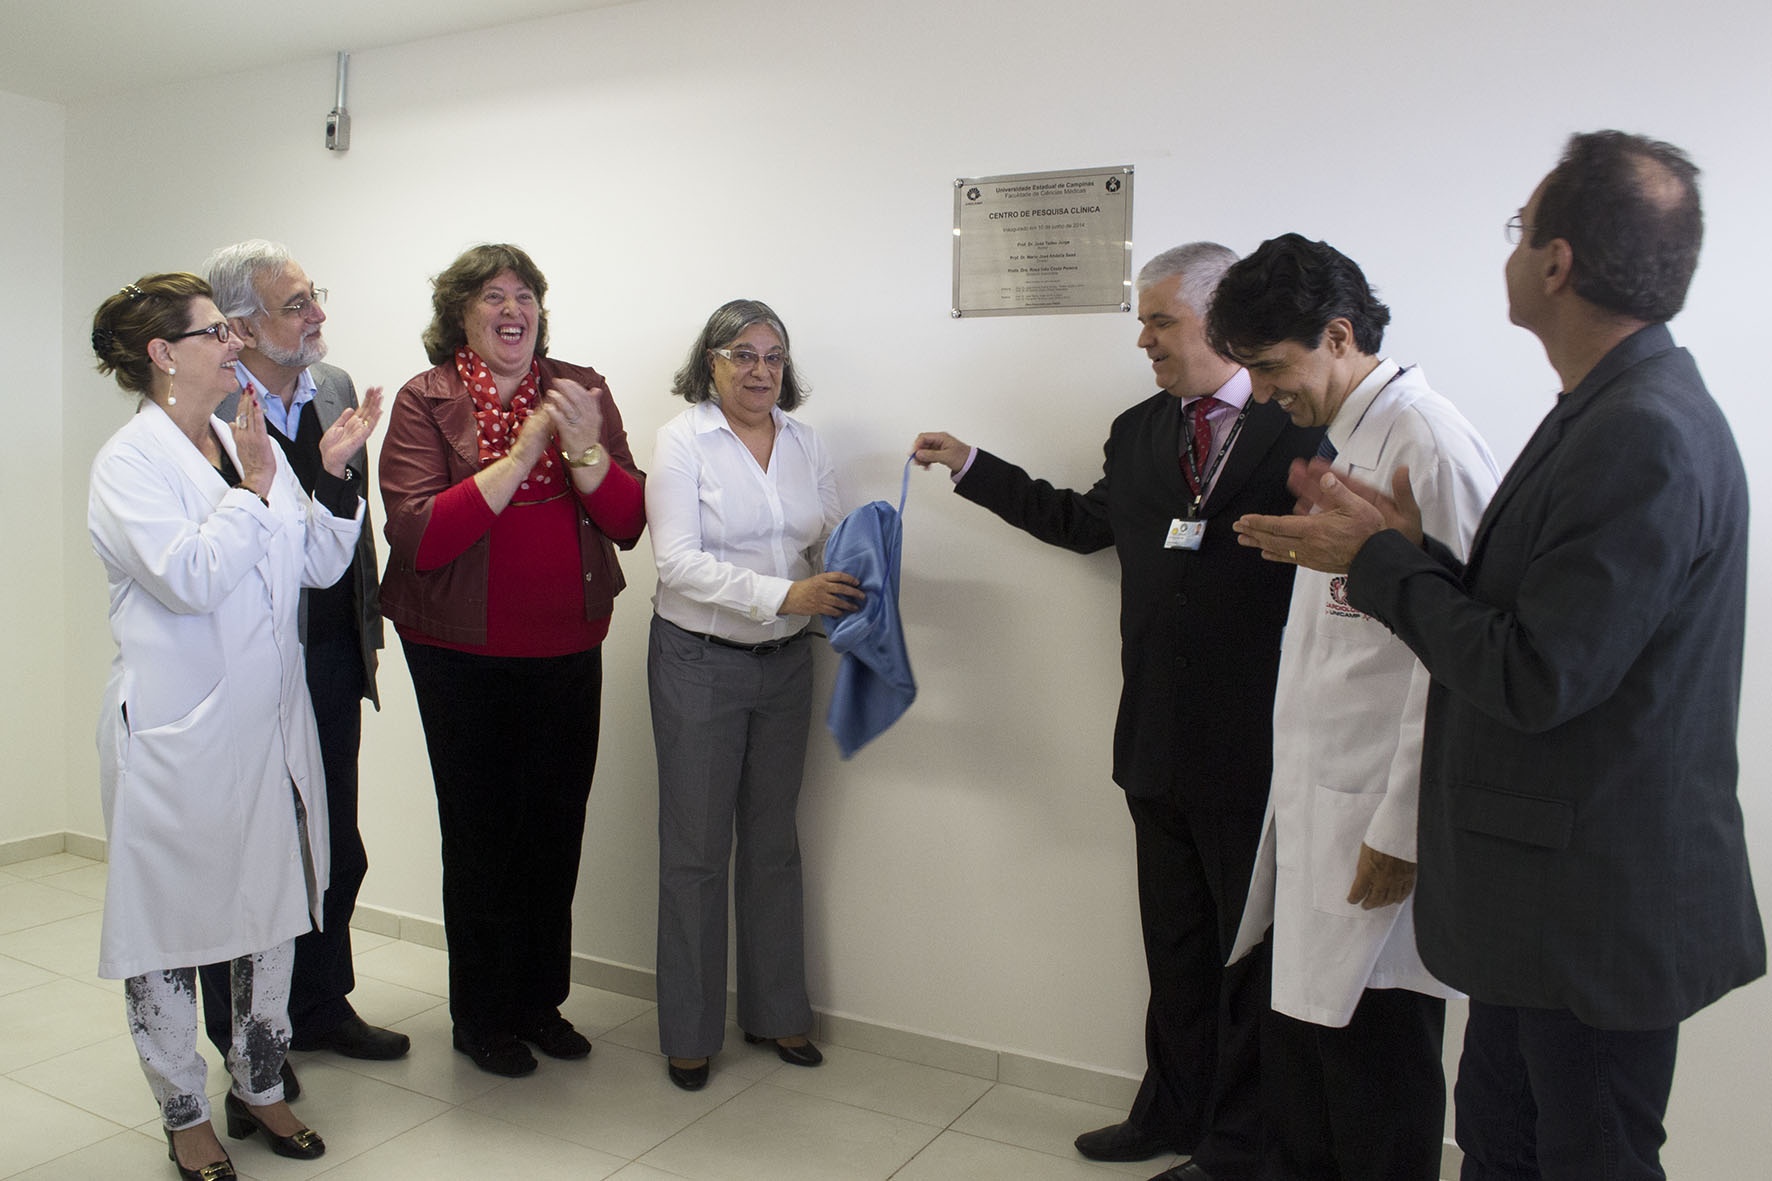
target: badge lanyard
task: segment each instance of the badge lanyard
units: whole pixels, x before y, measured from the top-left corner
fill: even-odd
[[[1196,472],[1191,447],[1182,449],[1190,475],[1194,476],[1198,489],[1188,507],[1186,516],[1172,519],[1164,543],[1164,548],[1198,550],[1203,540],[1205,521],[1200,518],[1200,510],[1214,479],[1238,436],[1247,416],[1251,399],[1245,401],[1222,444],[1216,451],[1203,475]]]

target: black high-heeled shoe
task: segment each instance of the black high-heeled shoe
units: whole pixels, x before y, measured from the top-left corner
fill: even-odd
[[[225,1101],[228,1135],[235,1140],[243,1139],[256,1131],[262,1131],[275,1154],[294,1159],[313,1160],[325,1154],[326,1146],[320,1136],[311,1129],[304,1128],[289,1136],[280,1136],[270,1130],[250,1107],[230,1092]]]
[[[816,1067],[824,1061],[821,1051],[809,1040],[797,1046],[784,1045],[780,1039],[761,1037],[745,1032],[743,1036],[745,1043],[753,1045],[772,1043],[782,1061],[792,1065],[804,1067]]]
[[[224,1160],[190,1169],[179,1163],[173,1141],[173,1134],[171,1129],[162,1128],[168,1144],[169,1158],[178,1170],[183,1181],[220,1181],[237,1176],[230,1159],[224,1151]]]

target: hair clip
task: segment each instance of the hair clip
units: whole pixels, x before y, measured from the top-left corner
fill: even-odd
[[[133,283],[124,286],[121,290],[121,293],[125,294],[132,300],[144,297],[144,292],[140,287]]]
[[[93,328],[91,336],[91,342],[95,353],[102,357],[108,352],[115,338],[113,331],[110,327],[101,325]]]

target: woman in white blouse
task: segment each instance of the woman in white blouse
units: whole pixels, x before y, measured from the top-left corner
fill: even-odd
[[[661,1046],[672,1082],[688,1091],[702,1088],[724,1036],[728,869],[736,829],[737,1017],[747,1043],[770,1043],[790,1065],[817,1066],[823,1057],[806,1036],[813,1022],[804,973],[801,866],[795,819],[811,715],[811,615],[836,616],[856,610],[863,598],[855,577],[819,569],[825,537],[841,518],[834,469],[817,435],[788,414],[803,401],[784,325],[765,303],[739,299],[717,308],[697,338],[672,388],[691,405],[659,430],[645,501],[659,577],[649,648],[650,698],[660,782],[660,887],[657,984]]]

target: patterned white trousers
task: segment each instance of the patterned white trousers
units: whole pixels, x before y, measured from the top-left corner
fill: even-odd
[[[175,1132],[210,1120],[210,1108],[206,1093],[207,1064],[197,1050],[198,1020],[195,966],[155,971],[128,978],[124,983],[128,1022],[146,1078],[160,1108],[164,1126]],[[265,951],[231,960],[232,1044],[226,1059],[234,1093],[250,1105],[261,1106],[284,1098],[280,1073],[290,1036],[288,1005],[295,941],[289,940]]]

